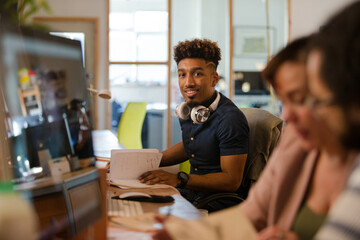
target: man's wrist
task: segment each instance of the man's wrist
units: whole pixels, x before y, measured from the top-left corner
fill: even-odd
[[[177,178],[177,183],[175,187],[179,187],[181,184],[181,180]]]
[[[180,180],[180,184],[176,187],[181,188],[185,188],[187,184],[189,179],[189,175],[187,173],[183,172],[178,172],[177,175],[178,180]]]

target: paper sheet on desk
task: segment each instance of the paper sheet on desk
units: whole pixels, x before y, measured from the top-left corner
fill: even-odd
[[[150,185],[142,183],[139,180],[135,179],[113,179],[115,180],[111,180],[111,185],[114,185],[124,189],[129,188],[169,188],[169,185],[161,184]]]
[[[158,150],[154,149],[142,149],[134,150],[127,149],[123,150],[111,150],[110,173],[110,180],[119,182],[119,180],[137,180],[138,177],[145,172],[155,170],[159,168],[160,163],[162,155]]]

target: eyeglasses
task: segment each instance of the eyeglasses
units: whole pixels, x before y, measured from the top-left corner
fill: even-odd
[[[309,108],[314,109],[320,107],[327,107],[331,106],[336,105],[336,103],[334,99],[319,99],[311,95],[308,95],[305,100],[305,106],[306,104]]]

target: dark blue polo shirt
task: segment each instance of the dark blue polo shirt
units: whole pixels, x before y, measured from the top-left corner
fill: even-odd
[[[217,109],[213,112],[205,123],[201,124],[194,124],[191,119],[187,120],[180,120],[184,148],[189,158],[191,165],[191,169],[190,173],[199,175],[218,172],[221,172],[220,160],[220,156],[244,154],[248,154],[249,146],[249,127],[245,116],[234,103],[223,95],[220,94],[221,97]],[[203,106],[209,107],[216,97],[216,91],[214,94],[207,102],[203,103]]]

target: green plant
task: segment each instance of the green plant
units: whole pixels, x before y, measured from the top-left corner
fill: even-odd
[[[44,9],[47,13],[51,13],[51,10],[46,0],[3,0],[0,4],[0,10],[2,17],[3,18],[16,24],[22,25],[26,25],[30,17],[41,9]]]

